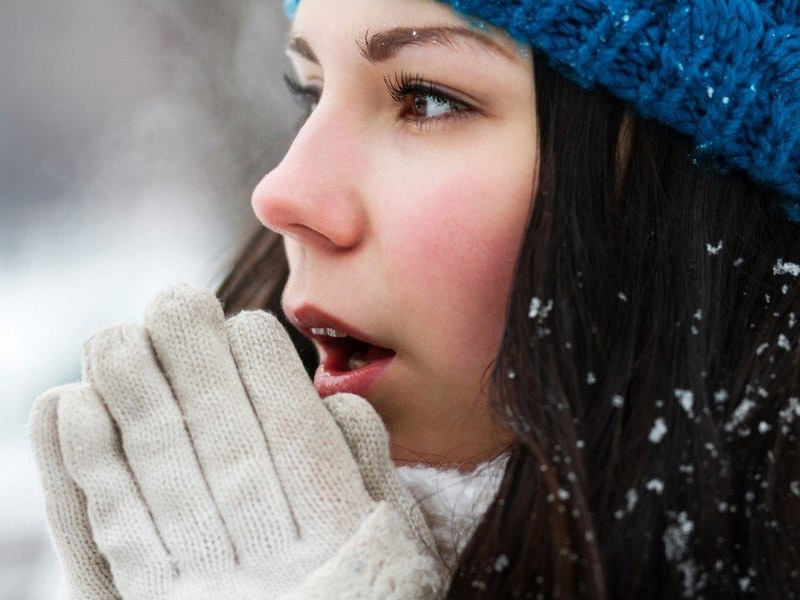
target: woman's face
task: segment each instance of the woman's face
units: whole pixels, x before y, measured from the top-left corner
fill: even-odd
[[[393,460],[470,465],[471,459],[486,457],[508,441],[489,419],[486,381],[501,340],[515,262],[531,208],[538,155],[532,62],[529,54],[498,29],[473,27],[444,4],[428,0],[301,0],[287,45],[297,85],[312,110],[283,161],[258,184],[252,199],[254,211],[264,225],[283,234],[291,271],[282,302],[288,317],[314,340],[322,362],[314,383],[322,395],[346,390],[366,397],[383,418],[391,436]],[[335,337],[346,332],[370,345]]]

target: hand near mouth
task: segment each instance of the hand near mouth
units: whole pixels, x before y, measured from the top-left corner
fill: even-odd
[[[342,393],[322,401],[311,384],[287,334],[273,316],[263,311],[243,311],[225,322],[220,303],[206,291],[179,284],[160,293],[147,308],[144,325],[115,325],[93,334],[84,347],[84,381],[48,390],[37,399],[30,420],[30,432],[43,482],[52,534],[65,571],[64,598],[87,599],[116,597],[155,600],[378,598],[436,598],[444,589],[444,573],[427,551],[433,539],[411,496],[398,480],[389,455],[388,437],[380,419],[365,399]]]

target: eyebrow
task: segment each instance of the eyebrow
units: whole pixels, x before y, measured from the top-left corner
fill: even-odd
[[[452,48],[463,42],[474,44],[496,55],[513,60],[511,53],[485,35],[469,29],[457,27],[429,26],[431,27],[400,27],[376,33],[370,36],[369,31],[365,34],[363,43],[357,42],[362,56],[371,63],[380,63],[393,59],[401,49],[407,46],[414,45],[442,44]],[[319,64],[318,59],[307,41],[300,36],[292,36],[287,44],[287,50],[291,50],[314,63]]]

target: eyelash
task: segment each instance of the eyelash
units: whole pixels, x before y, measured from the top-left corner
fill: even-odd
[[[434,124],[455,118],[469,118],[476,110],[463,102],[456,99],[439,88],[434,84],[425,80],[418,74],[413,77],[402,71],[392,78],[384,77],[384,81],[391,96],[398,104],[405,105],[415,97],[426,97],[431,98],[442,104],[450,105],[452,109],[442,116],[432,117],[405,116],[401,117],[404,122],[414,124],[421,130],[429,128]]]
[[[290,73],[284,73],[283,77],[291,95],[298,104],[307,111],[300,124],[309,116],[313,109],[312,105],[319,101],[321,92],[313,88],[304,86]]]
[[[416,126],[420,131],[429,129],[434,125],[455,118],[469,118],[480,111],[461,101],[454,98],[431,82],[424,80],[419,74],[412,76],[402,71],[391,78],[384,76],[384,82],[392,99],[398,104],[402,106],[406,105],[416,97],[424,97],[431,98],[440,103],[450,105],[452,110],[443,115],[432,117],[408,116],[404,115],[399,118],[399,122]],[[304,86],[290,73],[284,73],[284,79],[291,94],[300,105],[307,110],[303,122],[313,110],[315,104],[319,102],[321,91],[313,88]]]

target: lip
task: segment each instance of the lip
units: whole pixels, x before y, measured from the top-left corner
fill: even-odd
[[[347,392],[365,397],[375,382],[396,356],[393,355],[375,360],[358,369],[344,371],[339,367],[342,358],[341,347],[331,344],[331,338],[312,333],[312,329],[321,328],[332,328],[361,342],[380,348],[386,348],[377,340],[347,323],[312,305],[303,305],[296,308],[285,307],[284,311],[290,323],[309,338],[317,342],[322,348],[322,358],[314,376],[314,385],[320,396],[324,397],[337,393]]]

